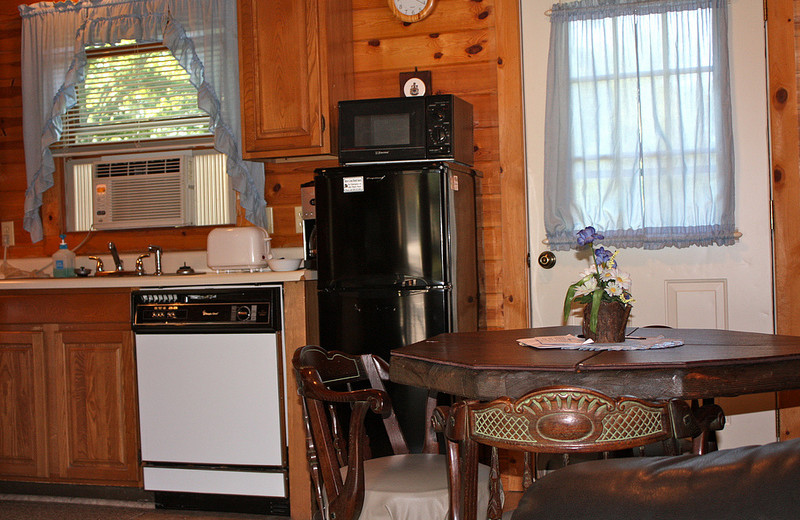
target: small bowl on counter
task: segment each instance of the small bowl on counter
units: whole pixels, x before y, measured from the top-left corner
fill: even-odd
[[[269,268],[273,271],[293,271],[298,270],[303,259],[295,258],[272,258],[267,261]]]

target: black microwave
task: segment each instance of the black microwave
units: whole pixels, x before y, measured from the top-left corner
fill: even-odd
[[[338,103],[339,115],[339,160],[341,164],[428,161],[453,161],[473,166],[473,109],[471,104],[453,95],[433,95],[429,96],[370,99],[342,101]]]

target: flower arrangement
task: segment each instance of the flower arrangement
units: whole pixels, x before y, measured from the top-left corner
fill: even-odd
[[[616,261],[617,251],[613,252],[601,246],[595,248],[595,242],[601,240],[605,237],[598,233],[591,225],[577,233],[577,242],[580,247],[589,246],[592,250],[593,265],[582,272],[579,280],[568,288],[564,305],[564,322],[568,318],[573,302],[587,304],[592,303],[591,312],[590,327],[592,332],[597,333],[598,313],[602,302],[617,302],[623,305],[629,305],[634,301],[630,295],[631,281],[629,274],[618,270]]]

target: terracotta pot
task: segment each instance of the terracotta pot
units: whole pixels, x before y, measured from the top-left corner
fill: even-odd
[[[623,304],[619,302],[613,302],[601,301],[597,322],[597,328],[596,332],[592,332],[590,326],[592,303],[585,305],[582,326],[584,337],[592,339],[595,343],[617,343],[624,342],[625,338],[625,331],[629,315],[632,308],[631,304]]]

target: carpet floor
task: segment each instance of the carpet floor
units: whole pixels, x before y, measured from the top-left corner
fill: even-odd
[[[284,516],[253,515],[233,513],[201,512],[154,509],[152,504],[132,502],[97,500],[85,501],[66,499],[49,499],[45,497],[25,498],[9,498],[7,496],[0,499],[0,519],[5,520],[290,520]]]

